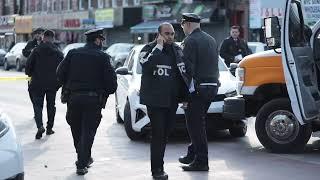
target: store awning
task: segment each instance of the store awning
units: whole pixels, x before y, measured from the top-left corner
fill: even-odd
[[[158,32],[158,28],[161,23],[166,22],[172,23],[175,21],[173,20],[162,20],[160,21],[151,21],[143,22],[134,26],[130,28],[132,34],[133,33],[156,33]]]

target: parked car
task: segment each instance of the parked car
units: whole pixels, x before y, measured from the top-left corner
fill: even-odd
[[[63,52],[64,56],[65,57],[70,50],[77,48],[84,47],[85,43],[74,43],[70,44],[67,44],[69,45],[65,46],[62,52]]]
[[[150,130],[150,120],[147,114],[147,110],[145,105],[140,104],[139,95],[141,76],[141,66],[139,62],[139,54],[144,45],[136,45],[131,51],[125,62],[123,67],[118,68],[116,71],[117,75],[118,87],[115,94],[116,106],[115,108],[116,112],[116,118],[118,123],[124,122],[125,132],[130,139],[135,140]],[[224,100],[226,97],[230,97],[236,95],[236,88],[235,77],[231,75],[231,74],[221,58],[219,58],[219,65],[220,77],[219,79],[221,83],[218,93],[214,100],[209,107],[207,119],[208,127],[218,129],[229,129],[230,135],[237,137],[245,136],[247,129],[246,123],[241,119],[233,121],[223,118],[223,112]],[[185,123],[184,112],[180,103],[177,112],[176,128],[186,128]]]
[[[7,53],[6,50],[2,49],[0,49],[0,65],[1,67],[4,63],[4,58]]]
[[[4,61],[4,65],[3,65],[5,70],[9,70],[11,68],[15,67],[17,71],[20,71],[25,67],[27,58],[22,55],[22,51],[25,47],[27,43],[25,42],[19,42],[18,44],[17,42],[5,56]]]
[[[262,52],[268,50],[268,48],[266,44],[259,42],[248,42],[248,46],[251,50],[253,54],[258,52]]]
[[[134,44],[126,43],[116,43],[112,45],[105,51],[105,52],[111,56],[111,60],[110,61],[112,65],[115,69],[119,67],[123,66],[124,63],[129,53],[134,46]]]
[[[6,114],[1,111],[0,112],[0,168],[0,179],[24,180],[24,171],[23,162],[22,149],[14,128],[9,118]]]

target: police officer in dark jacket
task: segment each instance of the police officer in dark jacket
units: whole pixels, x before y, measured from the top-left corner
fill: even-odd
[[[101,50],[102,44],[105,39],[103,35],[103,29],[93,29],[85,33],[87,42],[85,46],[77,49],[70,50],[65,58],[58,67],[57,71],[58,79],[61,83],[65,91],[70,92],[67,102],[67,112],[66,119],[71,128],[74,144],[77,154],[77,159],[76,163],[77,169],[76,173],[79,175],[85,175],[88,171],[87,167],[94,161],[91,157],[91,150],[96,132],[102,118],[101,111],[105,106],[108,96],[116,91],[117,86],[116,75],[112,67],[111,66],[109,56]]]
[[[179,158],[179,161],[184,164],[189,164],[181,167],[186,171],[209,171],[208,160],[208,151],[206,129],[206,120],[205,122],[206,113],[218,90],[219,84],[218,54],[216,41],[213,37],[204,32],[200,28],[200,17],[192,13],[184,13],[181,24],[183,30],[187,37],[185,39],[182,44],[183,48],[183,59],[191,63],[192,65],[192,81],[189,87],[190,95],[185,113],[187,121],[187,127],[191,142],[190,146],[188,148],[188,154]]]
[[[140,56],[140,62],[142,66],[142,74],[140,92],[140,103],[146,105],[152,128],[151,153],[151,171],[154,179],[168,179],[168,175],[164,172],[163,163],[164,165],[163,159],[168,136],[174,125],[177,107],[178,107],[178,102],[182,101],[183,95],[187,95],[187,86],[184,79],[187,79],[186,74],[186,68],[184,63],[181,58],[182,54],[182,51],[178,45],[174,43],[174,29],[170,23],[164,23],[159,26],[157,39],[155,41],[148,44],[142,49]]]
[[[36,139],[40,139],[45,131],[42,120],[42,113],[43,107],[44,97],[46,97],[47,105],[47,113],[48,117],[46,134],[50,135],[54,133],[52,129],[54,124],[54,120],[56,111],[55,103],[56,93],[59,88],[59,84],[57,80],[56,69],[63,58],[63,54],[53,43],[54,35],[54,31],[48,30],[44,32],[43,42],[32,51],[26,63],[25,74],[31,77],[31,81],[29,85],[29,91],[33,99],[33,106],[35,114],[35,119],[37,126],[38,130],[35,137]]]
[[[240,34],[240,27],[238,26],[232,26],[230,32],[230,37],[229,37],[222,42],[220,50],[220,55],[223,59],[224,57],[225,62],[228,67],[230,66],[230,63],[238,63],[244,57],[252,53],[247,44],[242,38],[241,40],[239,36]]]

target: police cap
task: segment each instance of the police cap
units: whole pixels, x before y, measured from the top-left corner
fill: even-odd
[[[200,23],[201,19],[201,17],[194,13],[183,13],[182,16],[182,21],[187,22],[191,22]]]
[[[46,30],[44,28],[38,27],[40,28],[36,28],[32,33],[33,34],[42,33]]]
[[[101,39],[105,40],[105,37],[103,35],[103,28],[95,28],[97,29],[92,29],[84,33],[87,37],[96,38],[101,38]]]

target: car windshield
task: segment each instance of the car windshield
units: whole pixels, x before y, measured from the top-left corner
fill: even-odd
[[[121,53],[125,53],[125,52],[129,53],[133,46],[134,45],[128,44],[123,44],[125,45],[121,45],[118,49],[118,52]]]
[[[220,57],[219,60],[218,65],[219,71],[228,71],[227,67],[226,66]],[[137,71],[136,69],[137,74],[142,74],[142,68],[140,63],[137,63],[140,61],[136,61],[137,65]]]
[[[253,54],[254,53],[256,52],[256,48],[258,48],[254,45],[248,45],[248,46]]]
[[[65,47],[63,51],[64,56],[65,55],[72,49],[78,48],[81,47],[82,47],[86,44],[82,43],[73,43],[75,44],[70,44]]]

